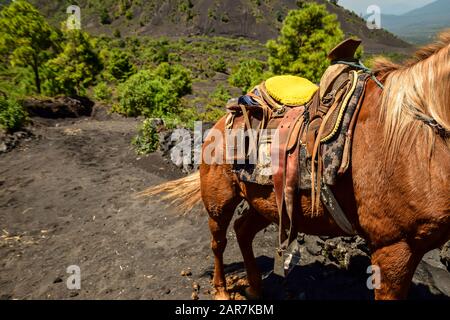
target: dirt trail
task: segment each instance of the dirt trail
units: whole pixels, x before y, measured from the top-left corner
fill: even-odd
[[[73,120],[36,120],[32,130],[38,138],[22,144],[10,152],[0,155],[0,299],[191,299],[193,281],[200,285],[199,299],[210,299],[212,264],[207,219],[201,209],[183,217],[171,209],[147,199],[134,199],[135,193],[149,186],[182,176],[180,172],[157,153],[141,158],[136,157],[129,144],[139,122],[135,120],[116,118],[99,121],[87,118]],[[270,275],[265,281],[267,297],[311,299],[330,298],[369,298],[373,295],[365,287],[364,273],[345,272],[332,265],[323,265],[312,258],[304,261],[305,268],[296,268],[286,284]],[[418,280],[413,288],[412,297],[423,298],[445,298],[450,296],[450,276],[431,256],[431,264],[424,264],[418,272]],[[269,273],[272,262],[271,258],[276,239],[275,227],[270,227],[256,238],[255,245],[258,261],[265,274]],[[236,244],[234,232],[230,230],[226,256],[227,270],[230,274],[243,275],[242,259]],[[77,264],[81,270],[81,290],[68,290],[66,286],[66,267]],[[180,271],[189,269],[193,273],[189,276],[181,276]]]

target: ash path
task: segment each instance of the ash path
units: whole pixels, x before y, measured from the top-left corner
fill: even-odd
[[[209,245],[210,237],[205,214],[200,208],[186,216],[181,216],[166,204],[159,204],[149,199],[135,199],[135,193],[151,186],[183,175],[158,153],[142,158],[136,156],[130,146],[130,140],[136,132],[139,121],[114,117],[100,120],[85,118],[70,120],[54,120],[34,119],[33,133],[39,138],[23,143],[15,149],[0,156],[0,299],[191,299],[193,282],[200,284],[199,299],[210,299],[213,260]],[[270,227],[255,239],[255,253],[266,276],[266,298],[320,299],[329,298],[368,299],[372,293],[365,288],[364,273],[343,271],[327,260],[311,253],[313,245],[303,250],[302,267],[296,267],[286,282],[269,275],[277,236],[276,228]],[[432,251],[418,269],[410,298],[448,298],[450,294],[450,276],[438,262],[438,253]],[[226,271],[240,278],[244,275],[242,259],[231,227],[228,234],[229,242],[225,255]],[[66,288],[66,267],[77,264],[81,269],[81,290],[71,291]],[[182,277],[180,272],[191,268],[192,275]]]

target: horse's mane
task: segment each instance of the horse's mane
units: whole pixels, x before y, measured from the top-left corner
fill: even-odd
[[[440,34],[436,42],[423,47],[416,52],[414,56],[403,65],[396,64],[384,58],[379,58],[374,61],[374,71],[379,74],[384,75],[386,80],[382,100],[380,119],[384,124],[385,134],[384,145],[387,159],[393,159],[400,145],[409,147],[418,142],[417,138],[424,137],[424,142],[432,153],[436,135],[432,128],[417,118],[432,118],[446,130],[450,130],[450,29]],[[449,145],[448,137],[445,142]]]

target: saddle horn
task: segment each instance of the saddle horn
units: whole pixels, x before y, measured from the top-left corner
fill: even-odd
[[[328,56],[327,56],[330,61],[335,61],[339,60],[344,61],[355,60],[355,54],[359,46],[361,45],[362,41],[359,39],[357,39],[350,38],[345,40],[340,43],[329,52]]]

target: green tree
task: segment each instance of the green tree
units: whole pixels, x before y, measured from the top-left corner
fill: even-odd
[[[96,76],[102,69],[102,65],[98,56],[93,46],[87,33],[77,30],[67,30],[65,33],[66,40],[63,46],[62,52],[56,57],[48,61],[46,65],[49,80],[46,87],[48,93],[52,94],[61,93],[82,95],[87,87],[94,82]]]
[[[280,35],[277,39],[268,41],[267,46],[269,53],[268,63],[271,71],[276,74],[290,74],[302,76],[314,82],[318,82],[329,63],[327,59],[327,53],[344,38],[344,34],[335,15],[328,13],[324,5],[320,5],[310,2],[299,2],[300,9],[290,11],[284,21]]]
[[[51,27],[37,9],[27,2],[22,0],[16,0],[9,5],[3,8],[0,12],[0,54],[6,55],[13,66],[31,67],[34,74],[34,81],[37,93],[41,93],[41,81],[40,68],[51,56],[52,51],[50,49],[55,46],[55,42],[58,36],[54,29]]]

